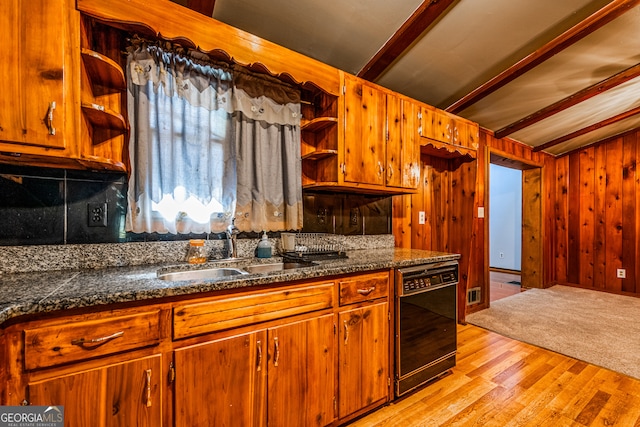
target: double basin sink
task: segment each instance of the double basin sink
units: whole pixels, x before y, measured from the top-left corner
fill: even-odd
[[[248,265],[241,268],[231,267],[218,267],[203,269],[180,271],[162,273],[158,273],[158,278],[162,280],[173,281],[180,281],[203,280],[241,275],[267,273],[314,266],[319,264],[311,262],[280,262],[276,263],[269,263]]]

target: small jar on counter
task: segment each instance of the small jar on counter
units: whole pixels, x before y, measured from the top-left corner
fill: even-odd
[[[187,261],[191,264],[199,264],[207,262],[207,257],[204,245],[204,240],[200,239],[193,239],[189,241],[189,248],[187,257]]]

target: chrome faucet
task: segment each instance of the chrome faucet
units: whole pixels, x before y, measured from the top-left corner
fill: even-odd
[[[241,231],[235,226],[235,218],[233,218],[231,224],[227,228],[225,232],[227,240],[228,246],[227,258],[233,259],[237,258],[237,243],[236,238],[237,234]]]

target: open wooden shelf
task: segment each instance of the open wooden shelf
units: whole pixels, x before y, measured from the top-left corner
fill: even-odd
[[[305,160],[318,160],[332,156],[337,155],[338,151],[333,149],[325,149],[323,150],[319,150],[303,155],[302,154],[302,159]]]
[[[103,129],[107,129],[112,131],[116,131],[113,135],[125,133],[128,129],[127,121],[125,119],[122,115],[103,106],[93,103],[82,102],[81,108],[83,113],[93,127]]]
[[[89,49],[81,48],[81,55],[85,68],[91,82],[91,88],[94,95],[101,95],[119,92],[126,90],[126,82],[124,73],[119,64],[107,57]]]
[[[318,117],[307,122],[301,125],[301,130],[305,131],[314,132],[318,132],[332,125],[337,124],[337,117]]]

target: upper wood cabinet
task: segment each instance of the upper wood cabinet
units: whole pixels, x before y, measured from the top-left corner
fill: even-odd
[[[7,0],[0,5],[0,53],[3,59],[0,69],[3,77],[0,86],[0,162],[20,165],[126,171],[125,147],[128,124],[123,112],[126,103],[124,74],[117,60],[121,59],[122,37],[114,30],[104,26],[97,31],[100,35],[98,43],[91,40],[94,29],[87,19],[81,20],[80,13],[75,10],[75,2],[70,0],[26,2],[15,0]]]
[[[479,144],[479,126],[478,124],[430,106],[422,104],[420,108],[419,116],[418,132],[420,136],[420,140],[419,144],[423,153],[438,157],[449,158],[464,157],[475,158],[477,149]]]
[[[419,178],[419,148],[417,144],[417,124],[418,106],[412,100],[357,77],[344,73],[343,94],[340,98],[324,94],[317,95],[303,107],[302,142],[303,174],[303,188],[328,190],[394,194],[415,192]]]
[[[49,157],[72,156],[75,137],[75,128],[77,113],[77,91],[74,87],[78,80],[78,75],[74,53],[78,46],[78,19],[71,14],[73,7],[71,0],[32,1],[6,0],[0,3],[0,54],[2,58],[0,88],[0,161],[9,162],[18,160],[22,157],[39,156]]]

